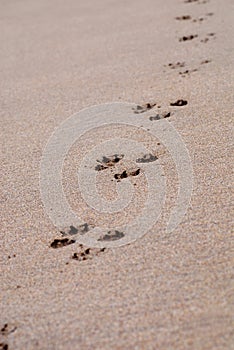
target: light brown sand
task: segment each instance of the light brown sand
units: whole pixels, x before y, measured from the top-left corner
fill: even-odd
[[[0,3],[0,65],[1,143],[2,147],[1,176],[2,212],[1,235],[1,292],[0,327],[7,323],[9,328],[0,332],[0,343],[9,345],[9,349],[221,349],[231,349],[233,345],[233,265],[231,223],[231,146],[232,140],[231,125],[233,114],[233,0],[186,3],[181,0],[114,1],[110,0],[92,1],[58,0],[47,1],[13,0]],[[72,260],[71,256],[79,248],[74,244],[58,249],[52,249],[48,245],[60,235],[44,212],[39,189],[39,170],[42,151],[53,130],[69,116],[85,107],[106,102],[125,101],[142,104],[156,101],[167,111],[169,103],[181,98],[188,100],[188,106],[175,108],[178,112],[169,119],[181,134],[191,155],[195,178],[194,190],[189,209],[183,221],[170,236],[165,231],[166,214],[146,236],[122,248],[107,250],[85,261]],[[202,17],[204,21],[176,20],[176,16],[189,15],[194,19]],[[165,65],[185,61],[185,67],[172,69]],[[179,38],[195,34],[199,36],[190,41],[179,42]],[[197,71],[183,77],[178,73],[188,69]],[[165,164],[170,176],[170,162],[165,158]],[[169,196],[174,193],[173,184],[169,188]],[[206,35],[215,32],[215,37]],[[205,60],[211,63],[200,64]]]

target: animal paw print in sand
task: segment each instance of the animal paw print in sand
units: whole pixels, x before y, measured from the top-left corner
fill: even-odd
[[[0,350],[8,350],[9,348],[9,347],[6,341],[5,340],[6,337],[10,334],[16,331],[17,327],[15,326],[11,326],[7,323],[6,322],[0,330],[0,335],[4,338],[4,342],[1,341],[0,344]]]
[[[179,16],[175,17],[175,19],[181,21],[190,20],[194,23],[198,22],[200,23],[207,19],[206,17],[202,17],[194,18],[194,19],[189,15],[181,15],[183,16]]]
[[[170,63],[167,65],[170,69],[174,69],[181,68],[185,66],[185,62],[179,62],[175,63]]]
[[[215,15],[212,13],[208,13],[206,14],[202,17],[195,18],[191,21],[194,23],[201,23],[206,20],[208,19],[208,17]]]
[[[213,61],[207,59],[202,61],[201,61],[200,65],[201,63],[201,65],[210,63],[211,62]]]
[[[177,20],[181,20],[179,21],[186,20],[191,20],[192,17],[189,15],[184,15],[182,16],[178,16],[174,18]]]
[[[136,159],[136,162],[139,163],[150,163],[155,161],[159,158],[158,157],[154,155],[149,153],[150,154],[145,154],[143,157]]]
[[[112,167],[121,160],[122,160],[124,156],[123,154],[119,155],[115,154],[115,155],[107,157],[105,156],[103,156],[102,160],[97,160],[98,163],[100,163],[96,165],[95,170],[98,171],[104,170],[108,168]]]
[[[137,105],[137,106],[133,108],[134,113],[137,114],[143,113],[148,111],[152,109],[152,108],[156,106],[156,103],[145,103],[147,104],[140,106],[141,105]]]
[[[192,19],[194,20],[191,22],[195,23],[199,22],[199,23],[203,22],[206,18],[202,17],[200,17],[196,19]]]
[[[54,239],[50,246],[51,247],[55,249],[67,246],[76,242],[76,239],[71,239],[66,237],[66,236],[70,236],[83,235],[90,231],[91,228],[94,228],[94,226],[87,223],[84,223],[84,224],[77,226],[76,227],[72,225],[67,228],[65,228],[61,231],[60,232],[64,238],[64,236],[67,238],[58,239]]]
[[[101,236],[98,240],[99,241],[104,242],[115,241],[120,239],[124,237],[125,235],[124,233],[117,230],[111,230],[109,231],[105,234]]]
[[[198,69],[194,69],[190,70],[186,70],[182,72],[179,72],[179,75],[181,75],[181,77],[185,77],[188,76],[193,73],[198,71]]]
[[[140,168],[136,168],[138,169],[128,170],[124,170],[122,173],[118,173],[114,175],[114,177],[117,181],[121,181],[123,179],[133,176],[138,176],[140,173]]]
[[[172,69],[176,69],[180,68],[185,67],[185,62],[178,62],[176,63],[170,63],[169,62],[168,67]],[[179,74],[180,75],[183,77],[190,75],[192,73],[197,71],[199,69],[190,69],[192,70],[187,69],[184,71],[180,71]]]
[[[203,43],[207,43],[211,38],[216,39],[216,37],[215,33],[208,33],[205,38],[201,39],[202,44]]]
[[[6,336],[16,331],[17,327],[15,326],[9,326],[8,322],[7,324],[6,322],[2,328],[1,327],[0,333],[1,335]]]
[[[107,249],[105,248],[100,248],[102,249],[96,248],[89,248],[85,247],[81,244],[79,244],[78,251],[74,253],[73,254],[71,258],[71,259],[79,261],[89,260],[92,259],[102,253]]]
[[[201,4],[205,4],[209,2],[209,0],[185,0],[184,3],[194,3]]]
[[[153,115],[155,116],[150,116],[149,119],[150,121],[154,121],[162,119],[169,118],[171,116],[171,112],[164,112],[164,113]]]
[[[191,41],[192,40],[198,37],[198,35],[197,34],[193,34],[193,35],[184,36],[180,38],[179,37],[179,42]]]
[[[89,231],[91,231],[89,230],[95,226],[85,223],[84,224],[77,226],[76,227],[72,225],[70,227],[66,228],[59,232],[63,235],[61,236],[72,236],[80,234],[78,235],[83,235]]]
[[[187,100],[180,99],[172,103],[170,103],[170,106],[183,106],[188,104]]]
[[[55,249],[59,248],[72,244],[76,242],[76,240],[72,239],[65,238],[63,239],[54,239],[52,243],[51,242],[50,247]]]

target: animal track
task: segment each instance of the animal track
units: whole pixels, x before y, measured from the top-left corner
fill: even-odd
[[[18,328],[15,326],[9,326],[8,322],[7,324],[6,322],[3,327],[0,329],[0,333],[3,337],[7,337],[10,334],[14,332]],[[5,342],[1,342],[0,345],[0,350],[8,350],[8,348],[9,348],[7,343]]]
[[[190,20],[191,18],[191,16],[189,15],[185,15],[181,16],[175,17],[176,20]]]
[[[9,327],[8,322],[7,324],[6,322],[2,328],[1,327],[0,334],[4,335],[8,335],[14,332],[17,328],[18,327],[13,326],[15,327]]]
[[[151,109],[155,106],[156,106],[156,103],[146,103],[146,104],[141,106],[139,105],[136,106],[136,108],[133,108],[134,113],[137,114],[143,113]]]
[[[168,66],[169,68],[174,69],[185,67],[185,62],[178,62],[176,63],[169,63]],[[179,74],[180,75],[183,77],[184,77],[191,74],[192,73],[197,71],[199,69],[195,69],[189,70],[188,69],[184,71],[180,71]],[[166,116],[162,116],[165,118],[171,115],[164,115]],[[152,120],[157,120],[157,118],[155,119],[149,119]],[[158,119],[160,119],[162,118],[159,118],[159,114],[158,117]]]
[[[124,237],[125,235],[124,233],[117,230],[111,230],[106,233],[108,234],[105,234],[98,239],[98,241],[115,241],[120,239]]]
[[[172,69],[181,68],[185,66],[185,62],[179,62],[175,63],[169,63],[168,66],[169,67]]]
[[[198,37],[198,35],[196,34],[194,35],[184,36],[180,38],[179,37],[179,42],[188,41],[192,40]]]
[[[14,253],[12,256],[8,255],[8,259],[10,259],[16,257],[16,255]]]
[[[139,175],[140,171],[140,168],[138,168],[138,169],[130,171],[125,170],[121,173],[119,174],[115,174],[114,177],[115,179],[120,181],[122,179],[126,178],[130,176],[135,176]]]
[[[195,19],[194,18],[192,22],[196,23],[197,22],[201,22],[205,20],[206,19],[202,17],[198,17],[200,18]]]
[[[184,3],[193,3],[197,2],[199,4],[205,4],[209,2],[209,0],[202,0],[204,1],[196,0],[185,0]]]
[[[139,163],[148,163],[156,161],[159,158],[151,154],[147,154],[145,155],[141,158],[136,159],[136,162]]]
[[[79,244],[79,251],[74,253],[73,254],[71,258],[71,259],[80,261],[89,260],[93,258],[106,250],[106,248],[100,248],[102,249],[96,248],[86,248],[81,244]]]
[[[86,222],[85,224],[76,227],[72,226],[68,227],[70,228],[65,229],[62,231],[59,232],[62,234],[62,236],[73,235],[79,234],[82,235],[89,231],[90,229],[90,224],[89,226]]]
[[[180,99],[175,102],[173,103],[170,103],[171,106],[182,106],[187,105],[188,102],[185,100]]]
[[[175,17],[176,20],[181,20],[179,21],[188,20],[192,20],[193,23],[200,22],[202,22],[208,18],[200,17],[192,19],[193,18],[189,15],[184,15],[182,16]]]
[[[211,62],[213,61],[207,59],[207,60],[200,61],[202,62],[199,64],[206,64]]]
[[[192,73],[198,71],[198,69],[194,69],[192,70],[186,70],[183,72],[179,72],[179,74],[183,77],[184,77],[191,74]]]
[[[112,167],[122,159],[123,159],[124,155],[123,154],[119,155],[115,154],[116,155],[108,156],[110,157],[103,156],[102,160],[97,160],[98,164],[99,163],[101,164],[96,165],[95,170],[99,171],[107,169],[108,167]]]
[[[214,38],[215,39],[216,38],[215,33],[208,33],[205,38],[200,41],[203,43],[207,43],[208,42],[210,38]]]
[[[161,115],[159,114],[154,115],[156,116],[150,116],[149,119],[150,121],[154,121],[170,117],[171,113],[172,112],[164,112],[166,113],[162,113]]]
[[[67,238],[63,238],[65,239],[54,239],[54,241],[50,244],[50,248],[51,247],[55,249],[59,248],[72,244],[76,242],[76,240],[72,240],[71,238],[71,240]]]

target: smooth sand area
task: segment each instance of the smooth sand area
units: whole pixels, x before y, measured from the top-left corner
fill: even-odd
[[[220,350],[231,349],[233,345],[233,286],[233,258],[232,195],[233,89],[234,62],[233,57],[233,0],[144,0],[102,0],[98,1],[86,0],[39,0],[5,1],[0,3],[0,64],[1,162],[1,218],[0,349],[51,349],[144,350],[185,349]],[[167,199],[162,216],[145,236],[128,245],[106,250],[82,248],[75,242],[54,250],[50,243],[62,236],[44,211],[39,188],[40,163],[43,150],[52,132],[71,115],[86,107],[115,101],[135,103],[141,105],[157,103],[154,108],[171,115],[167,118],[180,134],[190,154],[194,173],[194,185],[190,205],[180,225],[170,235],[166,231],[166,223],[176,195],[176,170],[168,154],[161,150],[159,155],[167,176]],[[71,168],[76,161],[76,152],[69,155],[64,172],[65,190],[72,195],[76,184]],[[82,211],[82,207],[74,195],[71,199],[75,209]],[[170,106],[177,100],[188,101],[184,106]],[[89,135],[89,140],[98,141],[99,132]],[[132,211],[141,206],[140,196]]]

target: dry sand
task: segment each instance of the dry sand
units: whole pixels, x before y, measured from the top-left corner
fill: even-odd
[[[231,230],[231,158],[233,103],[233,0],[190,1],[174,0],[117,1],[109,0],[96,1],[54,0],[50,1],[6,0],[0,4],[0,64],[1,144],[2,148],[1,175],[2,216],[1,229],[1,268],[0,349],[221,349],[231,349],[233,345],[233,238]],[[69,116],[85,107],[112,101],[125,101],[140,104],[157,102],[167,112],[170,103],[179,99],[188,100],[188,105],[174,108],[175,112],[169,119],[181,135],[190,153],[194,170],[194,188],[189,209],[182,222],[172,234],[166,234],[167,210],[150,232],[134,243],[119,248],[102,251],[90,250],[89,259],[80,261],[77,243],[57,249],[50,248],[50,243],[60,235],[44,211],[39,188],[40,159],[48,138],[56,127]],[[174,171],[169,159],[165,157],[164,163],[172,183],[168,188],[168,197],[174,196]],[[181,16],[192,16],[187,19],[175,19]],[[78,259],[70,259],[75,252]],[[185,62],[184,67],[174,64]]]

